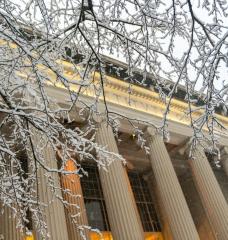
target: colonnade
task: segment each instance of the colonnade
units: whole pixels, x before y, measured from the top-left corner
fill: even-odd
[[[149,158],[154,175],[162,206],[163,206],[171,231],[174,240],[198,240],[200,239],[181,188],[170,158],[162,139],[153,128],[147,128],[145,135],[149,149]],[[114,161],[109,167],[109,172],[99,169],[100,178],[105,200],[112,233],[114,240],[144,240],[144,233],[132,192],[125,167],[120,161]],[[207,159],[202,149],[198,148],[193,151],[193,158],[188,160],[191,171],[206,213],[208,217],[217,240],[228,240],[228,210],[227,203],[221,191],[218,183]],[[80,239],[78,232],[71,229],[67,231],[67,221],[63,206],[59,203],[53,203],[45,214],[48,228],[52,239],[59,240],[67,240]],[[97,127],[96,138],[97,143],[106,147],[109,152],[118,153],[117,145],[112,130],[102,118],[96,118]],[[40,189],[42,201],[51,202],[51,194],[46,185],[45,178],[42,178],[42,172],[40,172]],[[48,147],[44,153],[47,159],[54,159],[55,153]],[[80,224],[87,226],[88,222],[84,214]],[[76,201],[79,206],[84,207],[83,197]],[[69,188],[69,180],[63,178],[63,185]],[[81,187],[73,188],[75,194],[78,190],[81,195]],[[14,237],[8,237],[7,240],[14,240]],[[74,180],[80,185],[79,179]],[[71,189],[73,184],[70,184]]]

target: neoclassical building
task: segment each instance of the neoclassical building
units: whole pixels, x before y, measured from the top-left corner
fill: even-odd
[[[70,175],[54,179],[60,187],[71,189],[74,193],[83,196],[76,201],[81,208],[81,214],[78,221],[82,225],[88,225],[101,231],[104,236],[91,232],[87,232],[88,239],[123,240],[218,240],[228,240],[228,234],[228,136],[220,134],[221,152],[221,167],[217,168],[214,164],[213,157],[207,154],[200,147],[193,151],[194,158],[189,159],[186,153],[188,148],[187,143],[192,134],[192,130],[187,119],[184,114],[188,106],[183,100],[183,88],[173,100],[169,116],[169,124],[170,138],[168,142],[164,142],[160,135],[153,128],[140,123],[139,127],[144,131],[148,153],[141,149],[133,133],[133,129],[127,120],[120,120],[120,142],[116,140],[111,128],[106,125],[105,117],[98,117],[94,119],[96,126],[96,142],[114,153],[120,153],[127,161],[126,166],[119,161],[115,161],[108,167],[108,172],[98,168],[93,162],[86,161],[82,163],[83,168],[88,172],[88,176],[81,177]],[[129,84],[120,78],[124,78],[123,73],[117,75],[113,68],[107,68],[108,77],[105,84],[106,100],[111,111],[119,113],[133,119],[137,119],[159,125],[162,118],[165,107],[158,94],[152,87],[145,88],[135,85],[131,86],[131,101],[129,105]],[[46,211],[45,215],[49,232],[52,240],[80,240],[80,235],[69,219],[67,210],[56,200]],[[22,240],[15,227],[15,222],[7,217],[7,211],[0,219],[0,236],[5,240]],[[67,93],[63,88],[51,85],[47,87],[49,95],[60,104],[67,104]],[[49,202],[52,196],[47,188],[40,172],[40,186],[41,200]],[[92,89],[86,91],[82,97],[84,101],[89,103],[94,96]],[[70,78],[73,74],[71,64],[63,62],[66,76]],[[44,153],[47,159],[56,158],[56,154],[50,149],[46,149]],[[218,117],[223,124],[228,127],[228,117],[223,116],[218,113]],[[75,117],[74,124],[87,124]],[[40,239],[34,232],[34,236],[29,236],[25,239]],[[67,168],[71,169],[75,166],[69,161]],[[70,201],[69,196],[63,193],[63,197]],[[104,108],[101,100],[100,109],[101,113]],[[76,112],[70,114],[77,116]],[[114,64],[120,64],[113,60]]]

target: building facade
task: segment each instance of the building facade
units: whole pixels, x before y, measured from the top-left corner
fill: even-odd
[[[192,130],[189,126],[189,121],[184,114],[188,105],[183,101],[174,98],[170,111],[169,120],[170,141],[166,143],[154,129],[141,123],[139,127],[144,131],[148,153],[142,150],[135,138],[132,126],[124,118],[120,123],[120,136],[121,142],[117,142],[111,128],[107,126],[104,116],[94,118],[96,125],[96,142],[112,152],[121,154],[127,161],[126,166],[119,161],[114,161],[108,168],[108,172],[99,168],[92,162],[83,162],[82,166],[88,173],[88,177],[82,177],[68,175],[56,177],[55,181],[63,188],[69,189],[74,193],[83,197],[74,199],[65,193],[59,192],[62,197],[79,205],[82,211],[78,219],[78,225],[88,225],[101,231],[103,236],[93,232],[87,231],[85,236],[89,239],[122,240],[198,240],[228,240],[228,208],[227,204],[228,196],[228,136],[220,134],[221,152],[221,168],[216,168],[211,160],[200,147],[193,151],[194,158],[189,159],[186,153],[188,149],[187,143],[192,134]],[[106,97],[110,110],[129,117],[158,125],[162,119],[165,106],[155,91],[137,86],[132,86],[131,102],[129,105],[129,84],[114,77],[108,76],[105,87]],[[58,202],[53,202],[45,213],[48,230],[52,240],[75,240],[80,239],[80,228],[78,231],[68,217],[70,209],[66,209]],[[0,236],[6,240],[18,240],[25,239],[16,231],[14,219],[8,217],[10,213],[6,211],[0,220]],[[67,104],[67,94],[62,87],[54,87],[50,85],[46,87],[51,97],[60,104]],[[52,195],[48,189],[40,171],[40,186],[41,197],[44,202],[50,202]],[[83,97],[85,102],[90,102],[95,93],[90,89]],[[47,148],[44,153],[47,159],[56,158],[56,153]],[[66,76],[70,78],[73,74],[69,63],[63,63],[66,70]],[[228,117],[217,115],[223,124],[228,127]],[[33,236],[27,236],[26,239],[41,239],[35,232]],[[76,168],[69,159],[69,164],[66,168],[72,169]],[[104,107],[101,100],[100,112]],[[77,115],[76,110],[71,116]]]

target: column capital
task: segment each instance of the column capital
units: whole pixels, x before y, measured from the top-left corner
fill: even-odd
[[[220,161],[223,168],[227,176],[228,176],[228,148],[227,146],[223,146],[220,151]]]
[[[93,114],[92,119],[97,126],[98,124],[98,126],[105,122],[107,122],[107,116],[103,114]]]
[[[223,146],[220,151],[220,156],[222,162],[226,157],[227,159],[228,156],[228,147],[227,146]]]
[[[144,136],[147,142],[148,141],[153,141],[154,137],[158,135],[159,135],[159,134],[156,128],[155,127],[147,126],[143,132],[144,132]]]
[[[153,136],[157,134],[157,131],[155,127],[148,126],[147,128],[146,126],[146,132],[151,136]]]
[[[180,154],[184,156],[189,160],[193,160],[194,158],[194,153],[197,151],[202,153],[203,152],[204,154],[204,148],[199,143],[197,146],[193,146],[192,141],[192,139],[188,139],[188,141],[187,139],[183,145],[183,147],[179,150]]]

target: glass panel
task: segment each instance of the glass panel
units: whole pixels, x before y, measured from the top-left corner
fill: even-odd
[[[93,228],[97,228],[101,231],[109,231],[110,229],[105,203],[101,186],[99,177],[99,173],[96,166],[92,164],[83,164],[82,166],[84,170],[88,172],[88,177],[84,175],[81,179],[81,185],[84,199],[86,208],[88,221],[90,226]]]
[[[85,199],[85,202],[86,208],[89,224],[91,226],[94,228],[97,228],[102,231],[106,230],[106,225],[104,219],[105,219],[104,214],[105,214],[103,210],[102,203],[102,201],[98,200],[93,200]]]
[[[147,183],[143,178],[142,175],[134,171],[129,171],[128,174],[130,182],[135,199],[144,230],[146,232],[157,232],[161,230],[159,221],[156,213],[155,208],[152,197],[149,190]]]

